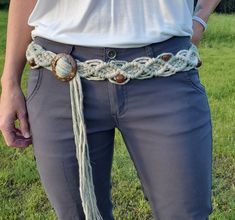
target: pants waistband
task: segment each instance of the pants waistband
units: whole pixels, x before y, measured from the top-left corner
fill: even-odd
[[[136,58],[142,56],[155,57],[162,53],[166,53],[167,52],[175,54],[180,50],[187,49],[191,46],[191,42],[190,37],[180,37],[176,36],[162,42],[153,43],[142,47],[134,48],[122,48],[100,47],[90,47],[78,45],[74,45],[61,43],[47,39],[37,36],[34,40],[37,44],[41,45],[44,49],[49,50],[55,53],[64,53],[71,54],[75,58],[81,61],[85,61],[91,59],[99,59],[103,61],[107,62],[114,59],[118,60],[122,60],[131,61]]]

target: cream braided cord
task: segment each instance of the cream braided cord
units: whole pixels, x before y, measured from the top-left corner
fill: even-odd
[[[197,67],[199,60],[200,60],[197,48],[193,43],[188,50],[181,50],[175,55],[171,53],[163,53],[154,58],[148,57],[140,57],[135,59],[130,62],[123,60],[112,60],[109,62],[105,62],[99,59],[94,59],[83,62],[76,60],[77,64],[77,71],[79,76],[85,78],[89,80],[102,80],[107,79],[112,82],[117,83],[112,79],[119,74],[121,74],[128,79],[124,82],[118,84],[123,84],[127,83],[131,79],[143,79],[150,78],[156,76],[168,76],[180,71],[187,71],[193,68]],[[51,63],[56,54],[52,52],[44,50],[41,46],[32,42],[29,46],[27,51],[26,56],[29,61],[36,63],[34,68],[38,68],[40,66],[45,67],[51,70]],[[60,59],[58,62],[57,68],[59,68],[62,75],[66,74],[68,66],[65,59]]]
[[[73,79],[69,81],[70,85],[70,93],[72,113],[73,127],[76,149],[76,156],[78,161],[79,171],[79,180],[80,186],[79,188],[83,207],[86,218],[86,220],[103,220],[97,207],[92,175],[92,168],[90,164],[89,149],[86,134],[86,129],[83,112],[83,96],[80,76],[89,80],[102,80],[107,79],[113,83],[117,83],[114,78],[121,74],[125,77],[125,81],[117,84],[125,84],[131,79],[144,79],[156,76],[160,76],[164,77],[169,76],[179,71],[187,71],[191,69],[196,68],[200,60],[197,47],[192,44],[189,50],[180,50],[175,56],[171,53],[163,53],[154,58],[146,57],[139,57],[130,62],[122,60],[113,60],[109,62],[105,62],[99,59],[94,59],[83,62],[76,60],[77,68],[77,74]],[[31,42],[28,47],[26,53],[26,57],[32,68],[44,67],[52,71],[52,62],[56,55],[55,53],[46,50],[34,42]],[[72,69],[71,65],[65,57],[61,57],[57,62],[56,69],[56,73],[61,77],[66,76]]]
[[[89,149],[86,135],[86,131],[83,113],[83,100],[82,87],[81,83],[80,79],[75,79],[70,81],[70,92],[72,112],[74,134],[76,147],[76,156],[78,161],[80,181],[80,194],[84,212],[87,220],[101,220],[102,218],[97,207],[96,202],[96,198],[94,192],[94,188],[92,174],[92,168],[90,164]]]

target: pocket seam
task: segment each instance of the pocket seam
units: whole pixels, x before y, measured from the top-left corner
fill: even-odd
[[[201,94],[206,95],[205,87],[201,82],[199,78],[199,82],[201,87],[198,86],[191,78],[189,74],[191,74],[190,71],[187,71],[186,74],[186,78],[187,80],[190,84],[195,90],[196,91],[200,93]],[[193,71],[197,71],[197,69],[193,69]]]
[[[42,77],[43,73],[42,75],[43,67],[39,68],[39,69],[37,81],[34,88],[30,94],[27,94],[26,103],[29,103],[37,93],[41,85]]]

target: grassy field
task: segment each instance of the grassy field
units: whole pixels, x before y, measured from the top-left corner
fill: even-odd
[[[210,20],[208,29],[200,46],[200,51],[201,57],[204,63],[200,70],[201,81],[206,87],[212,114],[213,126],[213,212],[209,220],[235,220],[235,110],[235,30],[234,26],[235,22],[235,15],[226,16],[218,15],[213,15]],[[23,151],[7,147],[1,136],[0,141],[0,220],[26,219],[33,220],[52,220],[56,219],[55,213],[50,205],[39,180],[39,177],[33,157],[32,146]],[[115,139],[115,150],[112,174],[113,186],[113,195],[115,219],[120,220],[153,220],[149,206],[145,200],[133,165],[126,150],[119,132],[117,131]],[[4,56],[5,36],[7,16],[6,12],[0,11],[0,72],[2,72]],[[23,74],[22,87],[25,93],[26,91],[25,83],[27,78],[27,71]]]

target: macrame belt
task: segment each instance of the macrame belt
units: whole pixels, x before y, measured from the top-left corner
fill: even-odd
[[[112,60],[107,62],[97,59],[87,60],[83,62],[73,58],[71,55],[63,53],[58,54],[45,50],[44,48],[32,41],[28,46],[26,53],[26,57],[32,69],[43,67],[49,70],[61,81],[68,81],[70,85],[70,93],[72,113],[73,127],[76,149],[76,156],[78,161],[79,173],[80,193],[86,220],[101,220],[102,218],[97,207],[92,175],[92,169],[90,164],[89,151],[83,112],[83,98],[82,87],[80,77],[90,80],[108,80],[112,83],[119,84],[124,84],[133,79],[145,79],[153,77],[166,77],[181,71],[187,71],[191,69],[199,67],[201,64],[197,48],[193,43],[188,50],[180,50],[177,54],[167,53],[163,53],[154,58],[148,57],[138,57],[130,62],[123,60]]]

